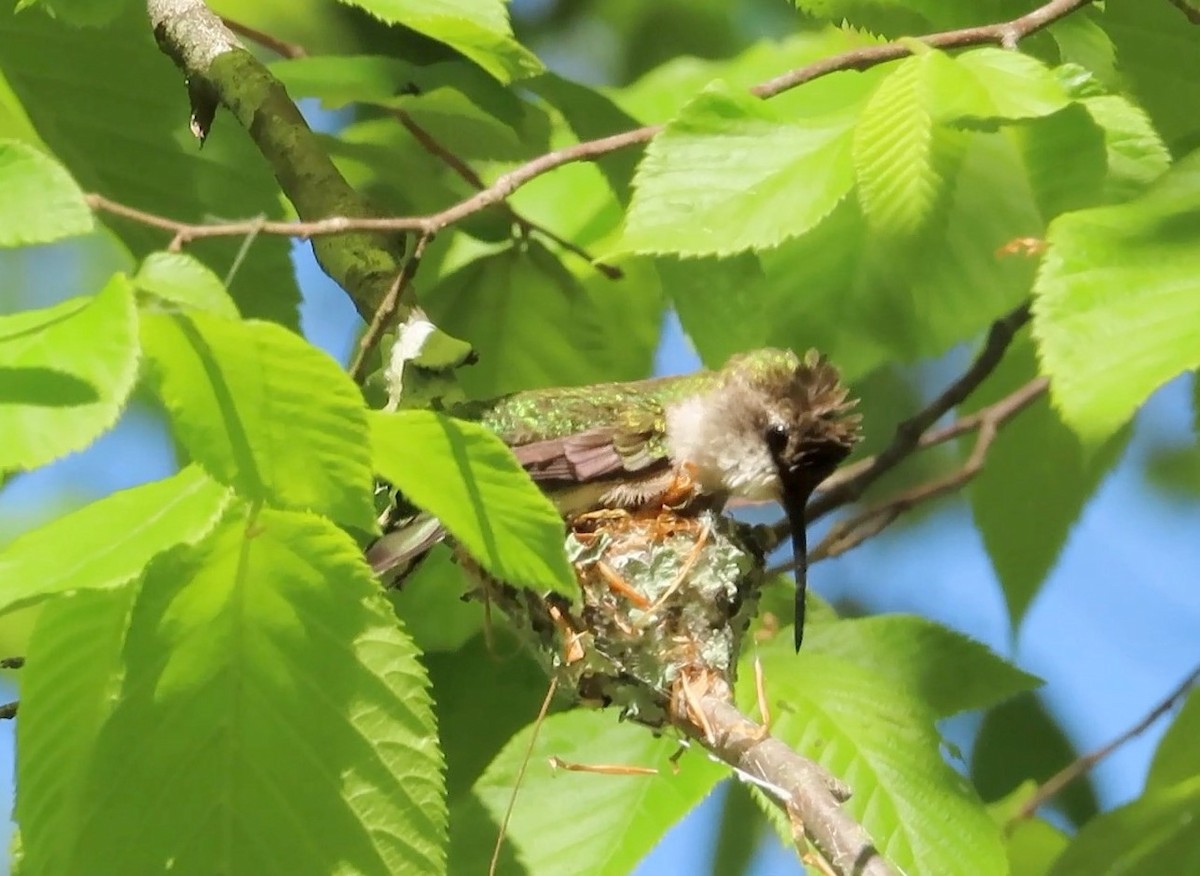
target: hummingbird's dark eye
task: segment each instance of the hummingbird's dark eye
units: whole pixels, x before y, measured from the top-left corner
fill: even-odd
[[[786,428],[778,424],[772,424],[767,426],[764,434],[764,438],[769,450],[776,455],[781,454],[788,442],[788,432]]]

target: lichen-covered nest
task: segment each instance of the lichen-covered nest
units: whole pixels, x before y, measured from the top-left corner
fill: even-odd
[[[484,581],[485,593],[527,637],[561,689],[573,691],[578,701],[595,705],[618,705],[628,717],[657,727],[676,714],[684,714],[715,679],[732,684],[742,638],[755,611],[763,570],[762,555],[750,528],[711,511],[682,517],[666,512],[653,517],[617,511],[586,514],[572,521],[566,547],[577,573],[582,596],[573,604],[556,594],[544,595],[493,581]]]

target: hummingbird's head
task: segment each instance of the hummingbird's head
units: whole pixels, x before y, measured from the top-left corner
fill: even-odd
[[[860,416],[851,412],[854,405],[835,368],[814,350],[801,357],[790,351],[767,348],[733,356],[703,391],[668,409],[668,434],[674,457],[691,463],[704,490],[756,501],[775,500],[788,504],[788,498],[808,497],[847,455],[860,436]]]
[[[796,585],[795,647],[799,650],[804,628],[807,564],[806,505],[814,489],[843,461],[860,437],[860,420],[835,368],[815,351],[810,351],[802,358],[787,350],[764,349],[735,356],[705,383],[704,389],[667,409],[667,437],[674,460],[689,463],[704,491],[755,500],[778,500],[785,508],[792,537]]]

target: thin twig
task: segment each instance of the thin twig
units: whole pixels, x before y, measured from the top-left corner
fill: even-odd
[[[810,523],[832,510],[860,498],[868,487],[918,449],[935,443],[922,441],[926,431],[943,416],[966,399],[998,366],[1018,330],[1030,319],[1030,303],[1026,301],[991,325],[983,347],[968,369],[923,409],[897,426],[892,442],[879,454],[840,471],[807,507],[807,519]],[[977,423],[967,428],[961,428],[955,435],[978,427]],[[947,435],[936,444],[955,436]]]
[[[20,656],[15,656],[13,657],[0,659],[0,669],[21,669],[25,664],[25,658]]]
[[[1097,749],[1081,756],[1039,786],[1035,792],[1009,821],[1009,828],[1017,821],[1032,817],[1038,809],[1072,783],[1084,775],[1116,750],[1145,731],[1161,717],[1171,710],[1200,680],[1200,665],[1197,665],[1185,679],[1136,723],[1113,740]]]
[[[222,22],[233,32],[268,49],[284,58],[293,59],[308,57],[306,49],[301,45],[283,40],[270,34],[224,16],[220,16]]]
[[[0,705],[0,720],[7,720],[16,718],[18,712],[19,702],[15,701],[6,704]]]
[[[428,244],[433,236],[429,234],[423,234],[418,240],[412,252],[386,293],[359,342],[358,349],[349,370],[350,376],[357,382],[361,382],[365,375],[366,363],[369,356],[392,321],[404,293],[411,283],[419,267],[421,259]]]
[[[952,49],[980,45],[995,44],[1007,49],[1014,49],[1020,40],[1050,25],[1094,1],[1092,0],[1053,0],[1024,15],[1010,21],[943,32],[917,37],[917,41],[933,48]],[[751,92],[757,96],[767,98],[834,72],[845,70],[862,70],[912,54],[911,40],[903,40],[855,49],[826,58],[776,77],[752,88]]]
[[[487,188],[486,183],[469,165],[412,118],[411,114],[400,108],[391,109],[392,115],[414,138],[426,151],[443,162],[461,178],[478,191]],[[518,226],[525,235],[536,233],[586,261],[608,279],[616,280],[623,278],[625,272],[619,267],[595,260],[584,248],[521,214],[506,201],[502,201],[501,205],[506,211],[512,222]]]
[[[181,235],[184,240],[243,235],[255,229],[267,234],[309,238],[352,231],[417,231],[429,235],[505,200],[524,184],[560,166],[581,161],[592,161],[619,150],[646,143],[663,130],[657,123],[561,148],[542,155],[498,177],[493,183],[471,196],[436,213],[414,217],[366,217],[336,216],[313,221],[251,223],[239,222],[196,224],[178,222],[112,201],[97,194],[87,196],[92,209],[113,213]],[[1089,4],[1094,0],[1052,0],[1033,11],[1010,21],[917,37],[917,41],[939,48],[962,48],[975,45],[997,44],[1011,49],[1021,40]],[[750,92],[765,99],[835,72],[865,69],[912,54],[912,39],[849,50],[788,72],[755,86]]]
[[[966,461],[956,470],[939,478],[918,485],[843,521],[839,521],[809,555],[810,563],[840,555],[881,532],[902,514],[919,504],[961,489],[981,471],[989,451],[1003,424],[1030,405],[1048,389],[1049,383],[1045,377],[1037,377],[997,402],[929,436],[944,440],[971,431],[977,431],[975,443]],[[781,569],[771,571],[782,571],[791,567],[785,563]]]
[[[533,725],[527,749],[514,782],[514,786],[502,820],[488,870],[488,876],[495,876],[505,836],[515,805],[519,789],[522,782],[537,739],[538,733],[545,719],[557,688],[558,680],[556,676],[552,676],[545,696]]]
[[[440,160],[476,190],[486,189],[486,183],[468,164],[412,118],[411,114],[401,108],[388,108],[388,112],[402,125],[427,152]],[[586,261],[608,279],[623,279],[624,273],[621,268],[594,260],[584,248],[540,224],[525,217],[504,201],[502,205],[512,220],[526,235],[536,233]],[[263,46],[285,58],[294,59],[307,57],[308,53],[303,46],[282,40],[264,32],[223,16],[222,22],[237,34]]]

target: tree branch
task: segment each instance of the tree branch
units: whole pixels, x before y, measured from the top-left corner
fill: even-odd
[[[924,441],[926,431],[943,416],[966,399],[998,366],[1018,330],[1030,320],[1030,302],[1026,301],[991,325],[983,347],[969,368],[921,411],[898,425],[892,442],[879,454],[842,469],[826,482],[827,486],[809,504],[807,511],[809,523],[836,508],[859,499],[867,488],[917,450],[956,436],[948,435],[935,442]],[[973,425],[954,434],[959,434],[977,427]]]
[[[1038,809],[1072,783],[1084,775],[1116,750],[1142,733],[1169,711],[1200,681],[1200,665],[1197,665],[1184,680],[1135,724],[1110,742],[1091,752],[1081,756],[1039,786],[1035,792],[1007,824],[1010,828],[1015,822],[1032,817]]]
[[[310,238],[349,232],[416,231],[433,234],[505,199],[526,183],[565,164],[595,160],[616,151],[648,142],[663,129],[661,125],[650,125],[561,148],[542,155],[506,173],[475,194],[436,213],[415,217],[375,218],[367,216],[356,196],[352,200],[355,210],[311,212],[298,208],[303,221],[292,223],[261,223],[260,232]],[[235,99],[239,89],[237,76],[244,75],[266,83],[272,91],[277,89],[290,110],[285,126],[293,128],[299,115],[276,79],[248,54],[200,0],[146,0],[158,34],[165,15],[155,7],[186,7],[198,15],[201,8],[228,36],[228,53],[237,50],[238,63],[213,82],[219,97],[249,129],[256,108],[268,115],[275,107],[251,107]],[[939,48],[962,48],[975,45],[997,44],[1010,48],[1024,38],[1090,4],[1093,0],[1053,0],[1011,21],[916,37],[917,41]],[[835,72],[865,69],[912,54],[912,40],[903,40],[843,52],[783,74],[753,87],[750,92],[765,99]],[[115,205],[131,218],[139,216],[156,220],[146,223],[177,232],[187,239],[221,236],[239,236],[247,233],[247,222],[200,224],[179,223],[129,208],[93,194],[90,201],[94,208],[116,213]],[[177,32],[164,48],[190,76],[209,77],[212,58],[207,47],[211,40],[223,45],[222,39],[202,37],[199,48],[188,46],[189,34]],[[373,312],[387,287],[385,282],[367,310]],[[394,269],[387,272],[388,283],[395,276]],[[299,118],[307,137],[313,135]],[[287,184],[284,192],[293,197]]]
[[[16,718],[19,706],[19,702],[15,701],[6,704],[0,705],[0,720],[8,720]]]
[[[676,726],[750,781],[767,791],[785,811],[794,825],[800,828],[832,871],[840,876],[895,876],[896,872],[875,847],[865,829],[840,807],[849,796],[849,789],[815,762],[801,756],[780,740],[769,735],[765,728],[746,717],[733,703],[729,689],[724,683],[713,683],[707,693],[696,698],[697,716],[672,715]]]
[[[332,231],[352,232],[313,243],[315,254],[324,271],[344,288],[366,320],[376,312],[402,263],[403,241],[370,231],[397,230],[349,227],[346,223],[372,215],[367,204],[343,177],[278,80],[249,52],[202,0],[147,0],[146,6],[159,47],[184,72],[193,109],[193,130],[203,141],[218,103],[228,108],[246,130],[270,165],[283,191],[295,207],[302,223],[241,222],[210,226],[174,222],[116,205],[95,195],[88,201],[95,207],[171,231],[182,241],[221,234],[213,228],[222,228],[225,235],[240,236],[251,232],[296,235],[298,225],[335,216]]]
[[[485,189],[487,185],[467,163],[415,121],[408,112],[400,108],[388,108],[388,112],[403,126],[426,151],[443,162],[462,179],[477,190]],[[586,261],[602,274],[610,279],[621,279],[624,275],[622,270],[618,267],[594,260],[585,249],[540,224],[526,218],[505,201],[503,206],[513,222],[526,234],[536,233]],[[288,59],[306,58],[308,54],[302,45],[281,40],[269,34],[223,16],[221,20],[232,31]]]
[[[0,669],[8,669],[13,670],[22,668],[25,664],[25,657],[16,656],[15,657],[11,657],[0,659]]]
[[[881,532],[902,514],[921,503],[961,489],[980,472],[1002,424],[1023,410],[1047,390],[1049,383],[1045,377],[1038,377],[999,401],[929,436],[939,443],[970,431],[978,431],[975,443],[967,460],[956,470],[944,476],[909,489],[846,520],[839,521],[809,555],[810,563],[838,556]]]
[[[1020,40],[1050,25],[1094,1],[1092,0],[1052,0],[1024,15],[1010,21],[943,32],[917,37],[918,41],[933,48],[952,49],[980,45],[995,44],[1007,49],[1014,49]],[[751,92],[757,96],[767,98],[834,72],[845,70],[865,70],[876,65],[908,56],[913,53],[907,39],[848,51],[813,63],[773,78],[752,88]]]

